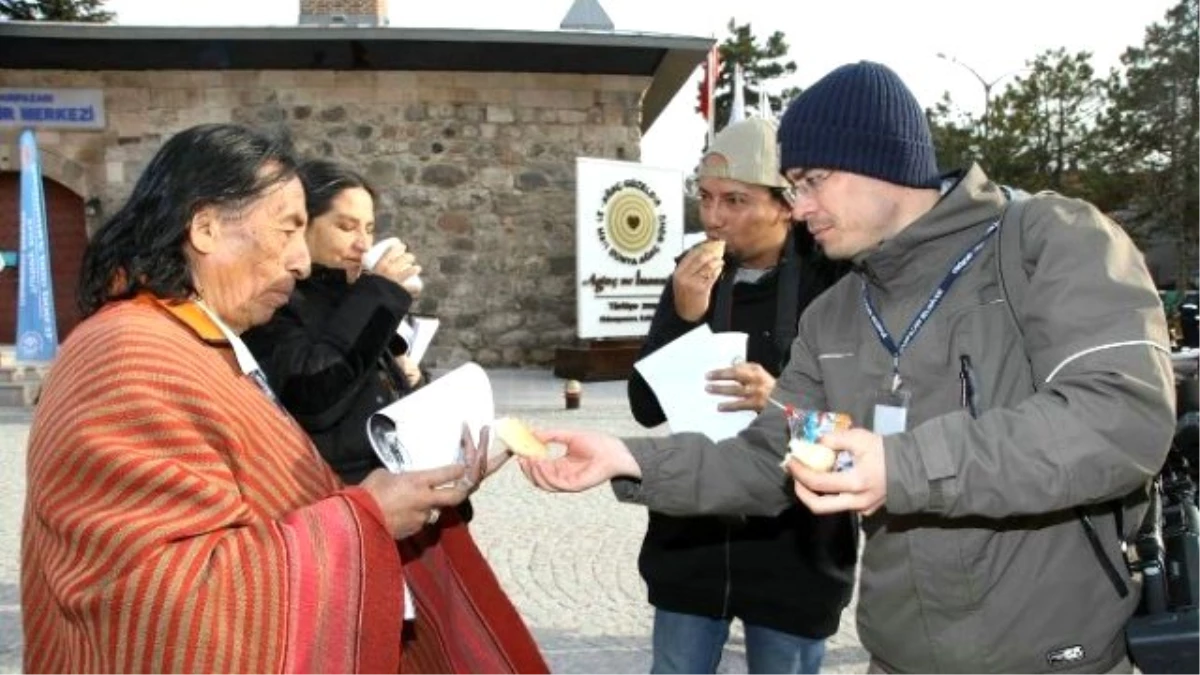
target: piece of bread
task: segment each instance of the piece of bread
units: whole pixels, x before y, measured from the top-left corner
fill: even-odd
[[[537,459],[547,458],[549,451],[548,446],[537,438],[526,424],[517,418],[505,417],[496,420],[494,429],[497,435],[514,454]]]
[[[784,461],[793,458],[812,470],[820,472],[829,472],[833,470],[836,464],[836,452],[832,449],[822,445],[793,438],[788,442],[789,452]]]
[[[715,240],[707,240],[698,245],[703,250],[712,254],[718,258],[723,258],[726,246],[726,241],[717,239]]]

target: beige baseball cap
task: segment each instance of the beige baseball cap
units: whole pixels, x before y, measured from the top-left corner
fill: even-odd
[[[697,178],[709,177],[726,178],[746,183],[776,188],[789,187],[780,172],[777,136],[777,125],[768,119],[750,118],[726,126],[715,138],[712,144],[701,160],[697,173]]]

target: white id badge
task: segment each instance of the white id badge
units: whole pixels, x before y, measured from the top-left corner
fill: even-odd
[[[907,425],[907,414],[911,396],[910,392],[901,390],[892,391],[883,390],[876,393],[872,411],[871,429],[874,433],[885,436],[906,431]]]

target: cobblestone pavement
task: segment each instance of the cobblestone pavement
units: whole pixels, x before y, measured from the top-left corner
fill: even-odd
[[[607,487],[576,495],[550,495],[531,488],[513,463],[491,477],[474,497],[476,517],[471,530],[542,647],[554,673],[636,673],[649,671],[651,612],[635,562],[647,519],[644,508],[617,503]],[[514,414],[539,427],[593,428],[623,435],[647,434],[628,414],[624,382],[585,383],[581,409],[572,411],[563,410],[561,382],[543,370],[491,370],[498,415]],[[21,639],[19,609],[19,528],[24,495],[24,453],[30,415],[24,411],[0,410],[0,672],[20,672]],[[839,632],[829,640],[823,672],[865,672],[867,661],[853,626],[853,604],[844,614]],[[736,624],[719,671],[723,673],[746,672],[741,630]]]
[[[21,516],[24,502],[25,468],[25,450],[30,414],[26,411],[0,408],[0,673],[21,672],[22,635],[20,621],[19,592],[19,540]]]

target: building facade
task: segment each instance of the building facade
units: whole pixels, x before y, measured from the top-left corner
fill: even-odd
[[[544,365],[552,362],[555,348],[575,341],[575,253],[574,163],[577,155],[637,161],[641,136],[710,48],[711,40],[687,37],[557,32],[411,30],[333,24],[261,29],[181,29],[21,24],[0,24],[0,91],[102,90],[105,126],[96,130],[41,128],[38,137],[47,189],[52,265],[61,336],[78,321],[72,304],[80,257],[89,235],[120,205],[149,159],[167,136],[197,123],[234,122],[288,132],[302,154],[344,161],[360,170],[379,188],[378,236],[399,235],[417,256],[427,285],[416,311],[440,316],[443,325],[427,358],[429,364],[446,368],[471,359],[484,365]],[[17,250],[16,186],[18,125],[0,126],[0,249]],[[16,297],[16,270],[0,271],[0,343],[12,342]],[[328,13],[333,2],[312,0],[310,10]],[[364,7],[386,8],[383,2],[357,2]]]

